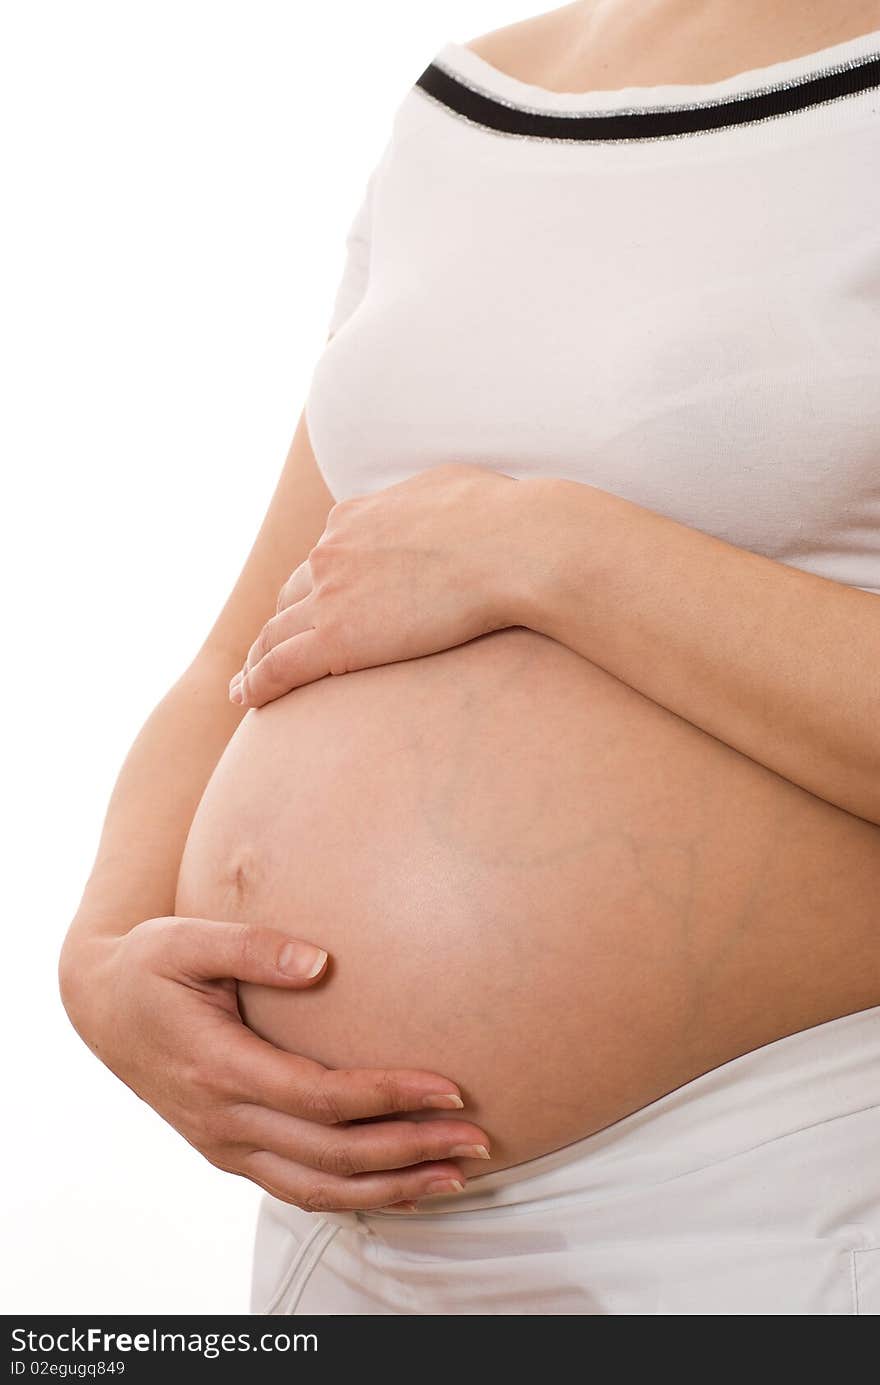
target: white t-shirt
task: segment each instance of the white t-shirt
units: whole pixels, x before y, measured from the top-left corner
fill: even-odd
[[[471,462],[520,478],[547,474],[597,486],[737,545],[853,586],[880,593],[880,30],[812,54],[711,83],[560,95],[508,76],[462,45],[448,42],[405,96],[348,236],[347,259],[329,326],[334,334],[317,362],[305,404],[317,462],[336,499],[377,490],[441,462]]]

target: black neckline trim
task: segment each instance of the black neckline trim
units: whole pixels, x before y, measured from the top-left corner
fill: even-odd
[[[832,69],[756,92],[737,94],[725,99],[685,106],[669,106],[636,111],[569,114],[534,110],[475,89],[464,80],[436,63],[430,63],[414,84],[434,100],[474,124],[499,133],[555,141],[580,142],[659,139],[713,131],[790,114],[880,87],[880,53],[851,61]]]

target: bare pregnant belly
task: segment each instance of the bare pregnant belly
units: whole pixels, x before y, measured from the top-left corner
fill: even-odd
[[[274,1043],[332,1066],[418,1066],[461,1082],[469,1115],[493,1138],[494,1167],[521,1161],[586,1136],[715,1065],[788,1033],[880,1002],[880,829],[822,802],[689,725],[549,639],[516,628],[428,658],[323,680],[246,716],[207,786],[189,836],[179,879],[177,913],[271,924],[328,948],[333,966],[325,983],[300,993],[242,987],[246,1022]]]

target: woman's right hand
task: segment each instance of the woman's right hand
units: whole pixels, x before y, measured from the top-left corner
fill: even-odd
[[[459,1110],[463,1104],[455,1084],[440,1076],[417,1070],[334,1070],[275,1048],[243,1025],[238,1008],[236,980],[296,990],[315,984],[324,976],[327,955],[274,929],[191,918],[166,917],[147,920],[123,935],[69,939],[61,959],[61,994],[74,1026],[99,1058],[217,1168],[248,1178],[278,1198],[312,1211],[377,1209],[452,1190],[451,1180],[464,1181],[454,1158],[474,1157],[473,1146],[489,1146],[483,1130],[459,1118],[408,1120],[375,1118],[425,1110]]]

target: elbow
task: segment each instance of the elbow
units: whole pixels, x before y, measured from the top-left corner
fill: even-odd
[[[85,1038],[87,1008],[92,988],[81,941],[71,929],[66,935],[59,954],[57,968],[57,984],[62,1005],[73,1027],[81,1037]]]
[[[58,957],[57,974],[58,990],[62,1004],[68,1016],[75,1025],[74,1012],[78,1007],[80,996],[80,979],[75,958],[75,949],[69,933],[65,937]]]

